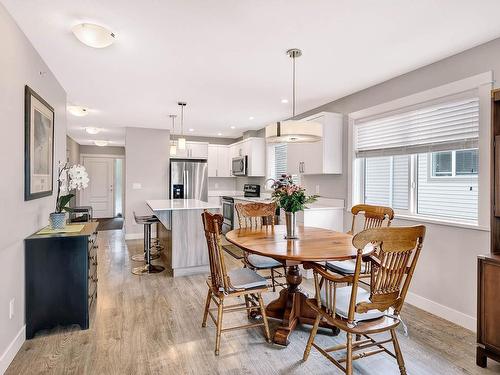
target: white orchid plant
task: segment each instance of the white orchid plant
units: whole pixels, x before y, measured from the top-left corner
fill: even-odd
[[[70,200],[76,195],[70,192],[77,190],[81,190],[88,187],[89,179],[85,167],[79,164],[69,167],[67,163],[60,163],[59,165],[57,198],[56,203],[56,213],[60,213],[64,211],[70,212],[73,210],[68,205]]]

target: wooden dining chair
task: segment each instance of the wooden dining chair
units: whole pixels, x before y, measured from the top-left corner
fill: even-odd
[[[358,249],[354,274],[349,276],[341,276],[331,273],[322,265],[315,263],[308,263],[305,267],[313,269],[315,288],[315,299],[308,299],[307,304],[318,313],[302,358],[306,361],[313,346],[336,366],[347,374],[353,374],[353,361],[362,358],[384,352],[397,359],[401,375],[407,373],[395,330],[401,322],[400,314],[422,248],[425,232],[425,226],[408,227],[373,228],[362,231],[353,238],[353,245]],[[347,343],[328,348],[321,348],[314,341],[321,319],[325,319],[329,323],[347,333]],[[371,263],[369,291],[359,286],[363,250],[367,245],[375,247],[377,251],[364,258]],[[390,338],[377,341],[370,335],[389,331]],[[346,350],[345,358],[336,358],[329,353]],[[385,343],[393,343],[394,353],[385,347]],[[337,287],[338,282],[346,282],[352,285],[344,287]],[[364,351],[370,347],[374,350]],[[353,334],[357,339],[353,341]]]
[[[274,227],[274,221],[276,210],[276,203],[248,203],[244,204],[240,203],[235,204],[235,207],[240,228],[260,228],[264,226]],[[249,268],[256,271],[269,270],[271,274],[267,278],[271,280],[272,291],[276,291],[276,285],[286,288],[286,282],[280,281],[286,277],[286,271],[282,263],[272,258],[255,254],[250,254],[244,250],[243,264]]]
[[[247,268],[243,268],[227,271],[224,259],[224,252],[221,245],[221,241],[223,217],[219,214],[212,214],[206,211],[201,214],[208,248],[210,269],[210,276],[207,281],[208,289],[208,294],[206,300],[204,313],[202,327],[206,327],[206,322],[209,314],[216,326],[216,334],[215,355],[219,355],[221,333],[237,329],[249,328],[263,326],[266,339],[270,343],[270,336],[267,318],[262,297],[262,293],[267,291],[267,280],[254,271]],[[262,322],[253,323],[225,328],[223,328],[223,313],[228,312],[241,311],[246,309],[248,316],[252,311],[257,310],[262,315]],[[240,297],[243,296],[246,302],[224,306],[225,299],[233,297]],[[213,300],[217,308],[211,309],[210,306]],[[213,310],[217,310],[217,318],[212,314]]]
[[[351,230],[347,232],[350,234],[355,234],[356,232],[358,220],[356,219],[363,213],[364,219],[362,230],[372,228],[378,228],[386,226],[389,227],[394,217],[394,212],[392,208],[383,206],[360,204],[352,207],[351,212],[353,216],[352,221]],[[326,265],[329,270],[341,275],[353,275],[355,268],[355,260],[348,260],[346,261],[330,261],[326,262]],[[370,272],[370,263],[362,263],[361,278],[367,278]]]

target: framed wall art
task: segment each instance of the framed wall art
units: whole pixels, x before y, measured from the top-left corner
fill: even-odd
[[[31,200],[52,195],[53,187],[53,170],[54,148],[54,109],[42,98],[28,86],[25,86],[25,201]]]

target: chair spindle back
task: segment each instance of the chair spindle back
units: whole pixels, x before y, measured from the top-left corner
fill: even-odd
[[[205,211],[201,214],[202,218],[209,255],[209,263],[210,267],[212,288],[217,291],[225,291],[230,289],[230,282],[227,275],[227,272],[224,260],[223,250],[221,244],[221,240],[223,216],[219,214],[212,214],[207,211]]]
[[[384,222],[387,221],[387,227],[389,227],[394,217],[394,212],[392,208],[383,206],[368,205],[364,204],[360,204],[352,207],[351,211],[353,215],[352,224],[350,233],[353,234],[355,233],[355,229],[356,219],[359,213],[363,213],[365,218],[363,230],[373,228],[379,228],[384,226]]]
[[[238,221],[240,228],[259,228],[266,226],[274,227],[274,220],[276,209],[276,203],[261,203],[258,202],[254,203],[248,203],[244,204],[240,203],[235,204],[235,208],[238,216]]]

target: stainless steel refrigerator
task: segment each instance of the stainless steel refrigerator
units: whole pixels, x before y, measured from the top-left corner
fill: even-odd
[[[170,186],[169,195],[170,199],[196,199],[207,202],[208,200],[208,169],[207,162],[198,160],[194,161],[190,160],[179,160],[170,160]]]

